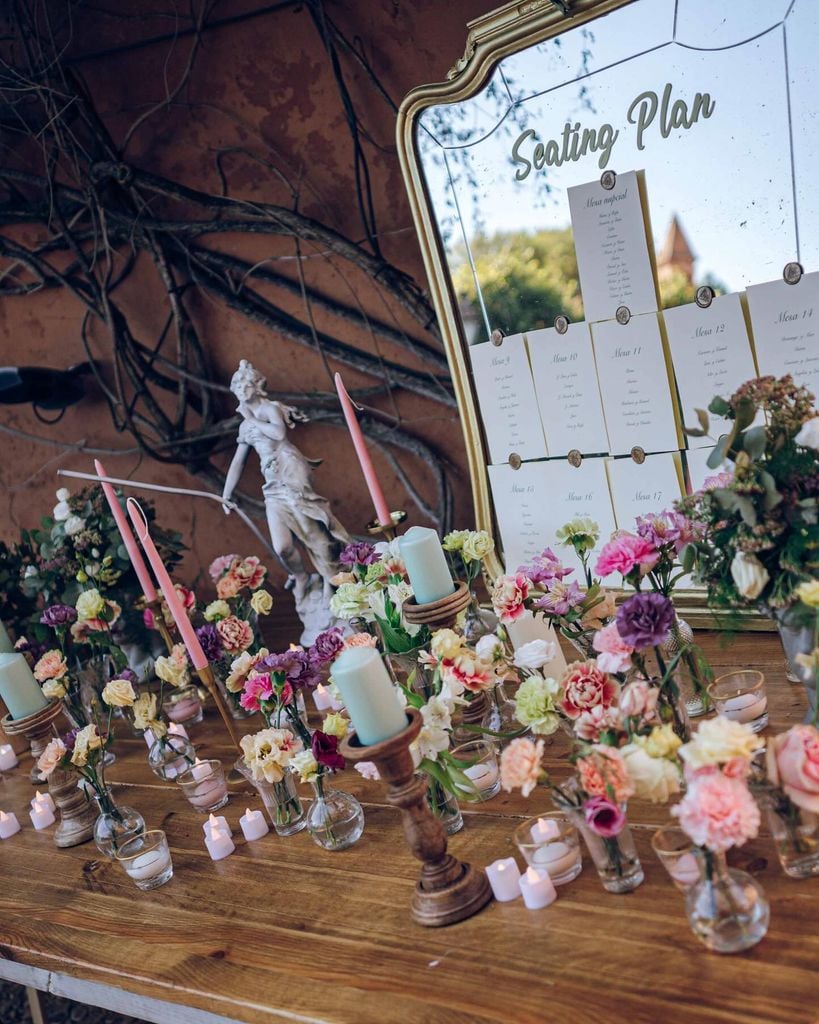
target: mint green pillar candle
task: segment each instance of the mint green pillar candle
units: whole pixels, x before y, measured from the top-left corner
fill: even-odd
[[[0,653],[0,696],[6,705],[12,719],[21,719],[33,714],[47,706],[48,702],[22,654],[18,653]]]
[[[4,625],[0,620],[0,653],[14,653],[14,647]]]
[[[339,690],[361,744],[366,746],[378,743],[395,735],[407,727],[406,713],[401,703],[398,690],[388,674],[380,655],[375,649],[367,647],[353,647],[342,652],[332,665],[332,677]]]
[[[455,587],[438,534],[433,529],[414,526],[399,538],[399,547],[417,603],[422,604],[432,603],[452,594]]]

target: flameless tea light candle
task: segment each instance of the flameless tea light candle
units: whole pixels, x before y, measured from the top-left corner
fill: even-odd
[[[4,840],[9,838],[19,832],[21,827],[15,814],[12,812],[6,813],[0,810],[0,839]]]
[[[56,806],[54,801],[50,794],[46,792],[42,792],[38,791],[31,802],[31,807],[46,807],[53,812],[56,812]]]
[[[33,800],[29,813],[30,818],[33,825],[36,830],[41,830],[49,827],[55,823],[55,814],[45,801],[39,804]]]
[[[514,857],[496,860],[486,867],[486,874],[496,901],[503,902],[514,900],[521,895],[520,876]]]
[[[224,815],[216,816],[212,813],[210,813],[207,821],[202,824],[203,831],[207,837],[214,828],[217,828],[228,835],[232,835],[232,831]]]
[[[218,828],[214,828],[209,835],[205,835],[205,844],[212,860],[217,861],[225,858],[234,852],[235,846],[230,836]]]
[[[548,871],[529,866],[524,874],[520,876],[519,883],[525,906],[529,909],[541,909],[551,904],[555,900],[557,893]]]
[[[319,712],[332,710],[333,705],[333,700],[332,695],[328,689],[323,684],[319,683],[313,692],[313,701],[316,708]]]
[[[456,588],[438,535],[435,530],[426,527],[412,526],[399,540],[399,549],[406,568],[417,604],[429,604],[451,595]],[[335,667],[333,673],[335,679]]]
[[[194,764],[191,769],[191,774],[195,780],[201,780],[212,774],[211,762],[203,761],[197,757]]]
[[[184,726],[176,722],[171,721],[168,727],[168,732],[169,736],[179,736],[189,740],[189,736]]]
[[[376,744],[397,734],[407,727],[407,717],[398,695],[398,691],[388,674],[378,650],[368,647],[354,647],[343,650],[333,665],[333,678],[341,694],[360,743],[365,746]]]
[[[756,670],[740,670],[719,676],[707,689],[717,712],[736,722],[750,725],[754,732],[759,732],[768,725],[767,699],[764,674]]]
[[[254,841],[261,838],[269,832],[269,827],[263,815],[260,811],[246,808],[245,814],[240,817],[240,826],[246,840],[249,841]]]
[[[173,875],[173,865],[165,833],[161,830],[149,830],[141,835],[128,840],[116,852],[115,856],[128,875],[141,890],[149,890],[159,887],[171,879]]]
[[[11,745],[4,744],[0,746],[0,771],[7,771],[12,769],[18,765],[18,759]]]
[[[489,800],[499,792],[501,782],[496,746],[486,739],[476,739],[460,745],[452,751],[453,758],[467,765],[463,769],[464,774],[469,778],[481,801]],[[468,792],[467,787],[459,786],[464,792]]]
[[[551,812],[536,819],[530,819],[521,823],[514,832],[514,841],[528,865],[539,871],[547,871],[553,884],[558,887],[575,879],[582,869],[582,857],[579,835],[575,826],[560,812]]]
[[[221,763],[215,760],[197,761],[192,767],[179,773],[174,780],[194,808],[204,814],[220,809],[228,802],[228,792]]]
[[[198,724],[202,719],[202,703],[195,686],[189,686],[163,701],[162,709],[170,722],[169,729],[174,731],[172,726],[177,725],[184,729],[185,724]]]
[[[14,653],[0,653],[0,696],[6,705],[12,719],[16,720],[28,717],[48,706],[48,702],[23,655]]]
[[[530,830],[533,841],[537,843],[543,843],[557,838],[560,834],[560,830],[557,822],[551,819],[538,818],[536,822],[532,825]]]

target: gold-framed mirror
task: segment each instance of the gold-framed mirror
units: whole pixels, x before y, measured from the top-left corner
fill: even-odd
[[[715,472],[705,462],[715,439],[686,437],[682,427],[697,427],[695,411],[758,373],[790,373],[819,394],[819,340],[812,328],[813,295],[819,314],[819,192],[813,183],[819,162],[819,71],[813,57],[819,38],[819,5],[800,0],[520,0],[469,23],[465,52],[443,82],[414,89],[400,107],[397,132],[400,158],[453,377],[465,438],[477,526],[496,537],[498,553],[487,569],[496,575],[554,542],[554,527],[572,511],[592,515],[604,528],[634,528],[634,513],[656,512]],[[679,609],[694,625],[711,622],[701,593],[692,587],[676,591]],[[748,628],[769,628],[761,616],[747,615]],[[567,375],[559,363],[576,359]]]

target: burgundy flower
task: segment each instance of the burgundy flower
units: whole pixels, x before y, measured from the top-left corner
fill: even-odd
[[[205,655],[209,662],[216,662],[222,657],[223,651],[223,646],[218,632],[214,624],[205,624],[195,630]]]
[[[595,796],[584,802],[583,811],[587,826],[595,833],[602,838],[613,838],[621,832],[625,824],[625,815],[620,807],[604,796]]]
[[[618,632],[623,641],[638,650],[659,646],[667,639],[675,618],[674,608],[670,599],[659,593],[636,593],[621,605],[616,614],[616,623]]]
[[[76,609],[70,606],[62,604],[55,604],[44,610],[40,620],[41,623],[51,628],[55,628],[67,626],[76,621],[77,617]]]
[[[376,551],[373,545],[367,542],[351,542],[344,547],[339,556],[339,563],[348,568],[354,568],[357,566],[365,566],[373,563],[379,560],[380,556]]]
[[[311,662],[316,666],[322,666],[334,660],[337,655],[344,647],[342,631],[338,626],[320,633],[309,652]]]
[[[316,730],[313,734],[311,746],[313,754],[318,764],[331,769],[340,770],[345,767],[345,759],[338,751],[338,745],[339,741],[337,737],[328,735],[320,730]]]

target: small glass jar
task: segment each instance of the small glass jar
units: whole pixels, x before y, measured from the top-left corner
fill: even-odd
[[[726,953],[738,952],[754,946],[766,935],[769,923],[769,903],[760,884],[746,872],[727,867],[724,854],[702,850],[704,869],[701,879],[689,888],[686,898],[686,910],[692,932],[712,951]]]
[[[487,739],[475,739],[455,747],[451,752],[453,757],[464,765],[461,770],[471,781],[472,785],[469,789],[465,785],[457,787],[463,792],[466,799],[476,799],[482,802],[489,800],[499,793],[501,782],[496,746]]]
[[[175,780],[190,803],[200,813],[206,815],[224,806],[228,801],[228,793],[222,764],[217,760],[197,761],[189,768],[177,775]]]
[[[750,725],[755,734],[768,726],[768,704],[764,674],[757,670],[743,669],[721,675],[708,687],[708,693],[717,712],[736,722]]]
[[[699,852],[681,826],[669,824],[660,828],[652,835],[652,846],[660,862],[666,870],[676,888],[685,892],[702,877],[702,866]]]
[[[165,832],[161,830],[150,830],[121,844],[116,853],[116,859],[139,889],[147,891],[157,888],[167,883],[173,876],[173,866]]]
[[[186,771],[195,763],[196,757],[194,748],[186,737],[179,735],[172,735],[168,734],[155,742],[151,746],[148,756],[148,763],[153,773],[158,777],[166,781],[172,781],[180,774]]]
[[[348,848],[359,840],[363,832],[365,823],[363,810],[359,802],[352,795],[327,787],[321,775],[312,783],[314,797],[306,817],[306,825],[312,839],[319,846],[328,851],[338,851]]]
[[[819,814],[799,807],[786,794],[774,792],[765,802],[766,813],[780,864],[784,872],[790,877],[800,879],[819,875]]]
[[[427,776],[427,788],[426,797],[428,805],[433,815],[441,820],[448,835],[452,835],[460,831],[465,823],[456,799],[443,785],[431,776]]]
[[[285,771],[282,779],[276,783],[256,779],[242,757],[235,762],[236,769],[259,793],[268,817],[278,836],[287,837],[306,828],[306,816],[296,789],[295,778],[291,772]]]
[[[632,834],[627,821],[615,836],[602,836],[590,827],[581,808],[572,804],[560,807],[573,824],[578,828],[597,871],[602,885],[607,891],[618,894],[633,891],[644,881],[644,873],[635,846]],[[625,814],[625,805],[620,808]]]
[[[127,806],[116,804],[109,790],[105,790],[95,794],[100,813],[94,827],[94,841],[100,853],[113,860],[117,850],[128,840],[145,832],[145,820],[139,812]]]
[[[562,812],[548,812],[538,817],[529,819],[521,823],[514,832],[514,841],[527,864],[537,870],[546,870],[555,886],[573,881],[582,871],[581,845],[578,830]]]
[[[166,718],[171,722],[186,726],[198,724],[203,720],[203,708],[197,687],[193,685],[189,685],[178,690],[173,691],[167,699],[163,701],[162,710]]]

